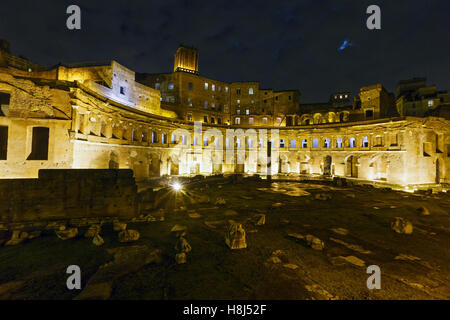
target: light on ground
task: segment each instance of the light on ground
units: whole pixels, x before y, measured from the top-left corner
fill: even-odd
[[[172,188],[176,191],[180,191],[182,189],[182,185],[178,182],[176,182],[172,184]]]

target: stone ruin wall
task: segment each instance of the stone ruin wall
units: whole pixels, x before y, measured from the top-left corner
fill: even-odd
[[[75,225],[76,219],[103,219],[107,218],[130,219],[138,214],[137,187],[131,170],[88,170],[52,169],[50,170],[39,170],[39,179],[8,179],[0,180],[0,193],[2,197],[0,204],[0,221],[3,225],[0,229],[4,229],[6,225],[17,223],[24,223],[70,219]]]

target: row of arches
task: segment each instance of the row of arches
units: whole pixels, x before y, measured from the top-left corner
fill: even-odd
[[[305,114],[301,116],[300,121],[301,125],[323,124],[328,123],[334,123],[345,122],[349,121],[349,116],[350,112],[348,111],[343,111],[341,112],[337,112],[317,113]]]

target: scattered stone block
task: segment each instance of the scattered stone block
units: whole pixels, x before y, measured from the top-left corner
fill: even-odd
[[[276,264],[277,264],[282,262],[280,258],[276,256],[272,256],[268,259],[268,263],[269,262]]]
[[[196,203],[201,204],[206,204],[210,203],[210,197],[206,195],[201,195],[197,197],[196,202]]]
[[[196,219],[201,218],[201,215],[195,212],[193,213],[189,213],[188,216],[193,219]]]
[[[28,234],[25,232],[19,230],[15,230],[12,234],[11,239],[5,243],[5,246],[12,246],[17,245],[22,243],[28,238]]]
[[[354,198],[352,199],[356,198],[356,195],[353,193],[349,193],[345,195],[347,196],[345,197],[352,198]]]
[[[394,221],[391,224],[391,228],[396,232],[402,234],[412,234],[413,230],[413,226],[411,222],[408,220],[400,217],[396,217]]]
[[[363,267],[365,266],[365,262],[362,260],[354,256],[349,256],[345,257],[343,256],[339,256],[339,258],[344,260],[356,266]]]
[[[323,241],[320,239],[312,235],[306,235],[305,239],[307,244],[313,249],[316,250],[320,251],[324,249],[325,245]]]
[[[122,223],[116,220],[114,221],[113,222],[113,230],[116,231],[122,231],[126,230],[127,225],[126,223]]]
[[[92,243],[97,246],[102,246],[104,243],[104,241],[102,237],[97,233],[93,238],[93,239]]]
[[[226,215],[224,216],[235,216],[239,214],[234,210],[229,209],[227,210],[226,210],[224,214]]]
[[[63,226],[61,226],[60,230],[55,231],[56,234],[58,238],[59,238],[62,240],[66,240],[71,239],[77,236],[78,234],[78,228],[71,228],[67,229],[66,230],[65,225],[63,230],[61,230]]]
[[[175,247],[176,250],[181,253],[188,253],[193,249],[184,237],[180,237]]]
[[[266,215],[264,214],[258,214],[256,215],[255,216],[255,223],[258,227],[259,226],[265,225],[266,221]]]
[[[283,267],[293,270],[299,269],[298,268],[298,266],[294,264],[291,264],[287,263],[289,264],[284,264]]]
[[[231,221],[227,232],[225,237],[225,241],[228,247],[233,250],[236,249],[242,249],[247,248],[246,238],[246,234],[242,224]]]
[[[87,238],[92,238],[96,236],[101,230],[101,225],[93,225],[89,226],[89,227],[87,231],[86,231],[84,236]]]
[[[331,194],[319,193],[317,194],[315,194],[314,198],[317,200],[323,201],[330,200],[332,198]]]
[[[187,233],[187,227],[185,226],[180,225],[176,224],[171,230],[170,232],[175,234],[176,237],[181,237],[186,235]]]
[[[420,215],[427,216],[431,214],[428,208],[424,206],[421,207],[417,209],[417,210]]]
[[[37,238],[41,236],[42,232],[43,231],[37,230],[35,231],[33,231],[29,233],[28,238],[29,240]]]
[[[283,206],[283,204],[279,202],[278,203],[274,203],[273,202],[272,207],[276,207],[274,208],[279,207]]]
[[[187,261],[187,257],[186,253],[182,252],[177,254],[176,253],[175,260],[176,258],[176,263],[179,264],[185,264]]]
[[[136,230],[123,230],[125,231],[121,231],[118,236],[120,242],[131,242],[136,241],[139,239],[140,235],[138,231]]]
[[[215,205],[226,205],[226,200],[223,198],[217,198],[215,202]]]
[[[341,228],[333,228],[330,230],[337,234],[342,235],[348,235],[348,231],[349,232],[347,229]]]

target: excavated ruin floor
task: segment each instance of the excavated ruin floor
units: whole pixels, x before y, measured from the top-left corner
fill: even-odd
[[[141,236],[135,243],[120,243],[111,225],[104,225],[101,233],[106,243],[100,247],[93,246],[92,240],[81,237],[63,241],[50,232],[20,245],[0,248],[0,299],[73,299],[84,290],[89,279],[106,263],[114,259],[107,249],[122,247],[124,252],[137,245],[160,250],[162,259],[140,266],[137,262],[132,269],[129,262],[120,266],[117,274],[108,279],[112,291],[98,295],[112,299],[449,299],[450,225],[450,198],[449,194],[421,195],[357,186],[343,188],[327,185],[283,182],[268,184],[262,180],[235,184],[231,183],[189,186],[189,196],[178,197],[177,204],[172,197],[168,206],[187,207],[180,210],[168,210],[164,213],[165,221],[129,223],[127,228],[138,230]],[[247,248],[233,251],[226,246],[224,239],[229,219],[242,223],[246,232]],[[192,247],[185,264],[177,265],[174,260],[176,239],[170,231],[175,224],[186,226],[188,231],[186,238]],[[69,291],[66,287],[67,265],[79,265],[82,272],[82,290]],[[378,265],[381,270],[381,290],[369,290],[366,285],[368,265]],[[390,226],[396,216],[411,220],[414,228],[411,235],[395,233]],[[322,251],[314,249],[288,234],[312,235],[322,240],[326,246]],[[185,200],[196,195],[208,196],[211,203],[192,203]],[[266,214],[265,225],[258,226],[254,224],[256,214]],[[330,200],[315,200],[318,193],[332,195]],[[416,210],[424,206],[432,213],[425,217]],[[225,198],[226,205],[215,205],[216,198]],[[124,259],[133,262],[133,253]]]

